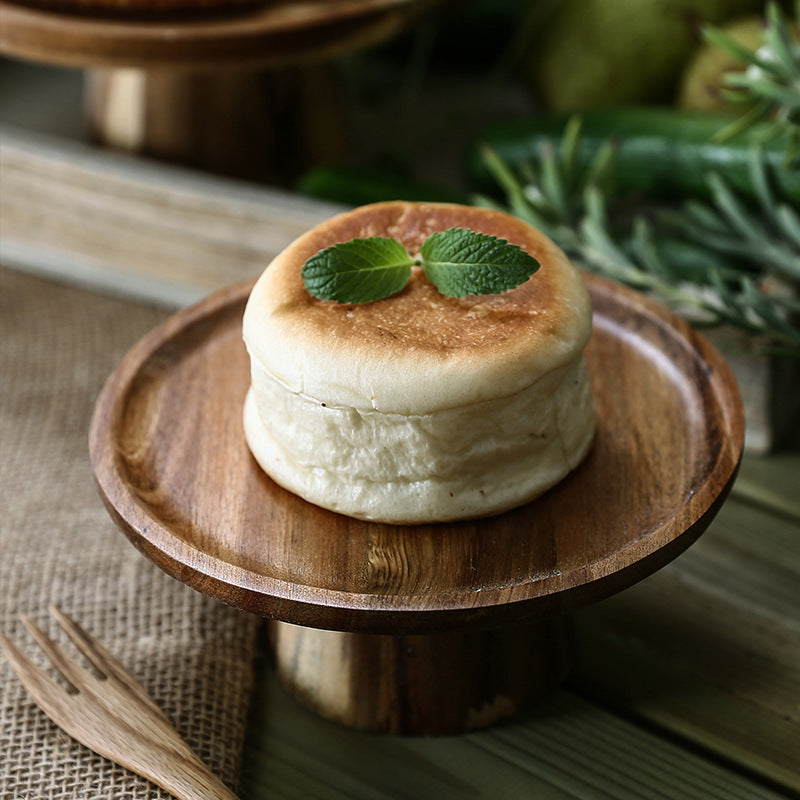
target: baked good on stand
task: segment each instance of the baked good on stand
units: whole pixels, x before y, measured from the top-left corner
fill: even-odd
[[[390,202],[361,207],[328,220],[300,237],[273,260],[253,288],[244,316],[243,333],[251,361],[252,384],[245,403],[244,424],[248,445],[261,467],[277,483],[317,505],[361,519],[400,524],[436,522],[492,515],[528,502],[565,477],[587,455],[595,430],[595,412],[583,352],[591,333],[591,304],[581,274],[547,237],[523,221],[501,212],[457,205]],[[506,292],[454,297],[442,294],[419,266],[412,269],[409,282],[393,296],[365,303],[336,302],[311,296],[303,281],[303,265],[314,256],[337,243],[373,237],[392,237],[414,257],[432,233],[461,229],[502,239],[534,258],[539,267],[530,278]]]

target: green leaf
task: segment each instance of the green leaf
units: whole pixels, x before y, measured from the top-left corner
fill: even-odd
[[[582,126],[583,122],[581,117],[576,115],[570,117],[566,124],[562,137],[560,151],[560,160],[563,170],[563,174],[568,190],[574,189],[578,168]]]
[[[793,38],[789,22],[777,3],[770,3],[766,10],[767,24],[764,33],[764,40],[766,45],[774,55],[785,72],[795,80],[800,79],[800,61],[795,54],[797,46]],[[798,7],[798,20],[800,20],[800,7]]]
[[[355,239],[328,247],[310,258],[304,265],[301,274],[306,288],[311,295],[319,299],[336,301],[340,303],[357,303],[378,300],[401,291],[410,278],[411,266],[417,263],[409,255],[401,243],[394,239],[382,237],[372,237],[363,239]]]
[[[787,205],[782,204],[776,208],[775,220],[777,225],[787,240],[793,243],[798,252],[800,252],[800,216],[792,208]]]
[[[540,209],[534,207],[527,201],[520,183],[516,177],[497,154],[490,148],[484,145],[481,149],[484,160],[488,168],[505,192],[512,213],[536,227],[542,227],[546,224],[540,213]]]
[[[749,151],[748,158],[749,176],[757,198],[763,212],[768,217],[775,215],[775,199],[765,165],[763,150],[760,146],[752,146]]]
[[[433,234],[426,239],[420,250],[422,265],[428,278],[442,294],[457,297],[472,295],[501,293],[512,289],[527,280],[539,267],[539,263],[525,251],[503,239],[461,228],[455,228]]]
[[[613,193],[613,187],[616,164],[617,143],[609,139],[603,142],[597,150],[588,167],[585,178],[585,184],[598,186],[610,197]]]

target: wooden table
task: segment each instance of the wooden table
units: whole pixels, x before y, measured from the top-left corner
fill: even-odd
[[[778,798],[800,791],[800,455],[797,451],[761,458],[746,457],[731,496],[705,535],[677,560],[641,583],[574,615],[578,662],[566,684],[524,717],[477,733],[445,738],[405,738],[358,733],[320,719],[285,695],[264,660],[249,725],[240,793],[243,798],[564,798]],[[334,210],[269,191],[76,149],[68,151],[3,130],[0,212],[4,220],[2,263],[179,305],[260,271],[269,256],[301,230]],[[46,221],[34,212],[45,201],[51,211]],[[130,235],[112,237],[124,218]],[[76,214],[87,220],[79,232],[70,222]]]

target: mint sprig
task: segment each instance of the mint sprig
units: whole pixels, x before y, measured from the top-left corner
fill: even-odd
[[[454,228],[428,237],[422,245],[420,253],[423,267],[428,278],[442,294],[457,297],[504,292],[514,288],[529,278],[539,267],[538,262],[521,248],[497,237],[476,233],[468,229]]]
[[[378,237],[355,239],[334,245],[319,252],[306,261],[301,274],[307,291],[316,298],[350,304],[379,300],[399,292],[409,280],[412,266],[421,266],[428,278],[443,295],[458,297],[473,295],[503,293],[523,283],[539,268],[539,263],[528,253],[504,239],[462,228],[452,228],[431,235],[422,243],[419,259],[412,258],[401,243],[392,238]]]
[[[303,266],[302,275],[306,288],[312,296],[322,299],[332,299],[348,303],[358,303],[385,298],[400,291],[409,280],[413,261],[401,243],[392,238],[372,237],[352,240],[326,248],[310,258]]]

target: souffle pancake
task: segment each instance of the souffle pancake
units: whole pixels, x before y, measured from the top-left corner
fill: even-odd
[[[590,298],[581,275],[554,242],[526,223],[503,212],[449,204],[387,202],[365,206],[333,217],[298,238],[274,259],[255,284],[244,313],[243,334],[251,362],[251,385],[244,408],[244,428],[249,448],[262,469],[278,484],[319,506],[360,519],[399,524],[449,521],[495,514],[531,501],[566,476],[588,454],[595,431],[595,411],[583,352],[592,331]],[[300,271],[311,256],[334,244],[367,237],[393,237],[414,256],[428,235],[455,227],[503,238],[537,259],[540,268],[522,284],[504,293],[453,297],[442,295],[417,266],[401,292],[377,301],[354,304],[315,299],[306,288]]]

